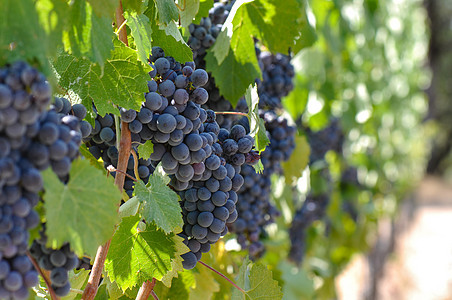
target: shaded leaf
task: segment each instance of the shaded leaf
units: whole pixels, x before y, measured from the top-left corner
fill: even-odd
[[[66,51],[78,57],[86,57],[92,62],[97,63],[103,66],[106,59],[109,58],[114,47],[112,40],[113,36],[113,31],[111,23],[111,17],[101,16],[94,13],[92,8],[86,1],[80,0],[76,0],[71,4],[71,8],[67,16],[69,25],[71,25],[68,30],[64,33],[63,38],[64,46]]]
[[[106,17],[110,19],[113,19],[115,14],[116,9],[119,5],[119,0],[86,0],[89,2],[93,9],[96,14],[102,17]]]
[[[155,3],[157,7],[157,11],[159,23],[167,24],[174,20],[178,20],[179,16],[179,11],[174,1],[170,0],[155,0]],[[153,5],[151,1],[149,5]]]
[[[50,74],[50,69],[46,55],[49,50],[55,51],[48,48],[51,43],[53,46],[55,41],[49,41],[49,38],[39,22],[38,15],[35,6],[34,0],[25,0],[21,1],[13,0],[2,0],[0,3],[0,10],[2,13],[0,20],[0,47],[0,65],[17,60],[32,60],[36,59],[44,67],[47,74]]]

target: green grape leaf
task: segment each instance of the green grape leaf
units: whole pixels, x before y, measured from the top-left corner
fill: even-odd
[[[295,140],[296,146],[288,161],[282,162],[282,166],[284,171],[284,175],[287,183],[294,184],[297,180],[301,176],[309,161],[310,151],[309,144],[305,136],[296,135]]]
[[[192,23],[199,24],[201,20],[201,18],[210,16],[209,15],[209,12],[212,7],[213,7],[214,3],[214,1],[212,0],[200,0],[198,12],[194,21]]]
[[[257,151],[262,152],[265,148],[270,142],[266,134],[265,123],[263,119],[259,117],[259,110],[258,108],[259,98],[256,85],[250,85],[247,90],[245,96],[246,101],[248,106],[248,116],[250,127],[250,135],[254,137],[255,141],[255,147]]]
[[[214,294],[220,290],[220,287],[218,283],[214,278],[214,273],[203,265],[196,269],[200,272],[194,274],[196,282],[196,286],[193,288],[191,288],[189,300],[206,299],[211,299]]]
[[[158,172],[154,172],[154,174],[150,176],[148,184],[146,186],[143,181],[138,181],[135,185],[135,194],[141,204],[140,208],[140,212],[144,219],[149,223],[153,222],[166,233],[170,233],[178,228],[182,228],[183,224],[181,209],[179,202],[179,196],[171,189],[166,185],[170,182],[168,176],[163,176]]]
[[[171,56],[175,58],[175,60],[182,62],[193,61],[193,53],[189,46],[185,42],[177,26],[174,22],[170,22],[167,26],[163,25],[158,26],[157,24],[153,23],[152,28],[153,32],[152,37],[154,45],[162,48],[167,56]]]
[[[114,17],[116,9],[119,5],[119,0],[87,0],[90,4],[93,10],[98,16],[105,17],[109,18],[111,21]]]
[[[174,20],[174,21],[178,20],[179,16],[179,11],[174,1],[162,0],[154,0],[157,7],[158,17],[159,23],[168,24]],[[149,5],[153,5],[152,1]]]
[[[176,248],[175,257],[171,263],[171,271],[168,272],[161,280],[162,283],[169,288],[171,288],[173,278],[178,278],[178,273],[184,271],[182,263],[183,259],[181,255],[186,253],[190,251],[188,247],[183,243],[184,238],[183,238],[176,235],[172,237],[175,244],[175,250]]]
[[[51,72],[46,55],[48,50],[55,50],[48,47],[55,41],[50,41],[39,21],[38,15],[36,11],[35,1],[31,0],[25,0],[21,1],[13,0],[2,0],[0,3],[0,10],[2,13],[0,20],[0,43],[0,64],[3,65],[7,62],[11,62],[17,60],[30,60],[37,59],[38,61],[45,70],[47,74],[51,74]]]
[[[82,156],[86,158],[90,163],[92,165],[106,174],[106,172],[107,172],[103,166],[103,163],[102,163],[95,158],[89,151],[86,145],[84,144],[82,144],[79,149]]]
[[[47,44],[47,53],[50,54],[50,52],[55,53],[57,48],[61,45],[63,30],[67,29],[67,24],[68,19],[67,17],[68,13],[72,7],[67,1],[55,0],[39,0],[35,2],[36,4],[36,10],[39,16],[40,22],[43,28],[48,35]]]
[[[282,299],[283,295],[277,281],[272,278],[272,272],[265,266],[261,264],[249,264],[249,260],[247,258],[241,267],[237,279],[237,284],[245,290],[245,294],[235,289],[234,288],[231,299],[234,300],[245,300],[264,299],[273,300]]]
[[[82,269],[76,271],[72,270],[68,273],[69,277],[69,281],[71,286],[71,289],[82,290],[85,286],[88,281],[90,272],[90,270],[86,270]],[[70,292],[67,296],[60,298],[63,300],[69,300],[80,299],[81,297],[80,295],[74,292]]]
[[[277,0],[256,0],[246,4],[246,9],[249,16],[249,20],[252,22],[253,34],[273,53],[278,52],[288,54],[289,48],[294,47],[296,39],[300,37],[303,26],[301,14],[304,11],[303,2],[298,0],[287,0],[283,1]]]
[[[125,12],[125,18],[127,21],[127,26],[131,29],[131,34],[134,39],[139,58],[144,64],[148,64],[148,57],[152,50],[151,41],[152,31],[151,24],[147,16],[142,14],[138,15],[134,12],[129,13]]]
[[[68,20],[68,24],[71,24],[68,31],[65,31],[63,35],[63,39],[65,50],[77,57],[86,57],[92,62],[97,63],[103,67],[105,60],[109,58],[114,47],[112,40],[113,36],[113,31],[110,17],[99,16],[95,13],[93,13],[92,8],[87,2],[80,0],[75,0],[71,5],[71,7],[67,16]]]
[[[246,90],[250,84],[254,83],[257,78],[261,78],[261,71],[258,64],[254,46],[254,40],[250,33],[254,29],[250,27],[250,21],[246,11],[242,6],[237,9],[235,15],[233,10],[228,17],[228,21],[232,20],[230,25],[225,24],[222,28],[226,28],[220,34],[218,46],[214,46],[211,50],[207,51],[206,59],[206,70],[211,73],[221,94],[235,106],[240,98],[245,94]],[[230,32],[233,32],[232,37],[229,37]]]
[[[193,272],[189,272],[185,271],[180,273],[178,278],[174,278],[170,288],[165,286],[162,282],[157,282],[154,288],[155,293],[158,295],[160,299],[176,300],[183,299],[189,299],[190,289],[195,286],[196,282],[194,277]]]
[[[301,24],[301,32],[300,30],[301,36],[297,39],[295,41],[295,45],[293,49],[293,53],[297,53],[302,49],[312,46],[317,40],[317,36],[315,28],[309,23],[306,11],[305,9],[300,20]]]
[[[48,237],[48,245],[53,248],[60,248],[65,242],[69,242],[72,248],[79,257],[86,253],[92,256],[96,254],[98,246],[106,242],[112,235],[118,220],[117,207],[121,198],[121,194],[113,182],[113,177],[106,177],[104,173],[92,166],[88,160],[78,159],[72,162],[69,181],[66,185],[61,182],[50,168],[42,173],[44,181],[44,206],[46,213],[46,233]]]
[[[114,298],[109,298],[108,291],[107,293],[107,288],[105,284],[101,284],[98,289],[96,296],[95,296],[94,300],[107,300],[112,299]]]
[[[166,235],[152,224],[143,224],[139,216],[124,217],[111,241],[111,245],[106,259],[105,268],[111,281],[114,282],[124,291],[135,286],[140,285],[147,280],[154,278],[161,280],[171,269],[171,262],[175,254],[173,235]]]
[[[307,272],[300,268],[294,268],[294,266],[286,261],[284,261],[277,267],[282,273],[282,280],[284,281],[283,292],[285,298],[290,299],[295,299],[299,298],[304,299],[314,299],[315,295],[314,281],[308,276]]]
[[[182,27],[187,27],[190,25],[197,14],[199,10],[200,2],[200,0],[185,0],[179,2],[182,6],[180,11],[179,12],[180,19],[180,23]]]
[[[239,0],[241,1],[236,1],[228,15],[228,17],[225,21],[224,25],[222,26],[222,30],[216,40],[212,48],[212,52],[213,52],[219,65],[223,62],[227,55],[231,46],[231,40],[233,35],[236,34],[235,36],[236,38],[238,33],[237,31],[242,25],[244,14],[246,15],[242,7],[246,3],[253,0]],[[251,38],[248,35],[247,39]]]
[[[129,48],[117,39],[115,42],[115,49],[112,53],[111,58],[106,61],[103,71],[100,66],[92,63],[85,59],[80,59],[67,53],[61,53],[53,64],[56,71],[60,76],[59,85],[68,90],[72,90],[82,99],[82,103],[92,112],[92,107],[91,103],[94,101],[99,114],[103,116],[107,113],[113,113],[119,116],[119,110],[113,107],[113,104],[129,109],[139,110],[142,102],[144,101],[144,93],[148,91],[147,84],[149,77],[147,73],[152,69],[148,66],[143,64],[137,59],[137,55],[135,51]]]
[[[132,197],[119,207],[119,216],[121,219],[125,217],[131,216],[135,216],[138,212],[139,211],[140,203],[137,198],[138,197]]]
[[[153,152],[153,144],[151,140],[149,140],[144,143],[145,144],[140,144],[138,147],[138,153],[140,158],[146,159],[150,158],[150,156]]]
[[[138,13],[136,14],[140,14],[144,11],[145,7],[145,1],[139,0],[122,0],[122,4],[124,9],[124,11],[130,12],[132,11]]]

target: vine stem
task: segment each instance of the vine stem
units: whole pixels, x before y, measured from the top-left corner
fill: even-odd
[[[236,288],[243,293],[246,294],[245,290],[244,290],[241,288],[230,279],[226,276],[212,267],[201,261],[198,261],[198,263],[199,263],[206,267],[217,274],[225,279],[230,283]]]
[[[93,300],[97,293],[99,282],[101,277],[105,262],[111,242],[111,238],[106,244],[99,247],[96,256],[92,270],[87,284],[81,298],[83,300]],[[122,193],[124,183],[126,170],[131,148],[131,133],[127,123],[121,121],[121,134],[119,146],[118,163],[117,169],[123,172],[117,172],[115,178],[115,184]],[[125,22],[125,19],[123,15],[122,1],[119,1],[119,5],[116,11],[116,25],[119,26]],[[122,28],[118,33],[121,41],[128,46],[127,35],[125,28]],[[119,202],[118,207],[119,209]]]
[[[230,111],[232,112],[215,112],[215,114],[224,115],[235,115],[248,116],[248,114],[240,112],[234,112]]]
[[[156,283],[156,279],[154,277],[151,282],[148,280],[143,283],[139,290],[137,295],[136,300],[145,300],[153,293],[153,289]],[[154,294],[152,295],[154,299],[158,299],[159,298]]]
[[[158,296],[157,296],[153,290],[152,289],[151,294],[154,299],[155,300],[159,300]]]
[[[56,295],[52,287],[51,286],[51,282],[49,278],[43,271],[39,266],[36,260],[31,255],[28,250],[27,252],[26,250],[26,254],[39,274],[44,280],[46,284],[50,295],[52,300],[59,300],[59,299]]]

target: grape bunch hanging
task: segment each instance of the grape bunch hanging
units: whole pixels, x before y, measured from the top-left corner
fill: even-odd
[[[72,161],[78,156],[80,144],[82,140],[81,126],[78,119],[72,115],[68,115],[72,108],[70,104],[64,108],[67,110],[60,114],[65,104],[57,99],[58,112],[54,107],[47,109],[51,101],[51,89],[45,77],[34,68],[23,62],[17,62],[0,69],[0,150],[1,154],[0,163],[1,184],[0,201],[0,299],[27,299],[29,294],[28,288],[35,286],[38,282],[38,275],[26,253],[28,248],[29,231],[37,226],[40,222],[40,218],[37,212],[33,209],[41,199],[39,195],[43,187],[43,182],[40,172],[50,167],[63,182],[67,181]],[[64,296],[69,287],[65,287],[65,291],[58,294]],[[84,127],[85,135],[89,131],[89,127]]]

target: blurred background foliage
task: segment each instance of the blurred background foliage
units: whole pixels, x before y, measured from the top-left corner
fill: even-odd
[[[292,60],[296,70],[295,89],[282,101],[298,128],[297,149],[285,166],[285,177],[273,177],[273,199],[282,216],[268,228],[267,252],[259,261],[268,265],[283,288],[284,299],[331,299],[337,297],[335,279],[356,253],[369,251],[376,241],[378,220],[396,217],[400,203],[416,187],[429,165],[429,172],[443,172],[442,160],[450,161],[452,124],[448,119],[450,109],[448,96],[452,87],[449,83],[452,59],[445,53],[433,53],[447,50],[446,37],[452,38],[449,24],[450,13],[419,0],[313,0],[307,2],[306,9],[309,23],[315,28],[316,42],[298,53]],[[234,239],[217,244],[205,260],[216,268],[233,277],[241,261]],[[326,201],[326,216],[303,225],[307,227],[303,245],[296,249],[291,243],[298,228],[294,219],[311,197]],[[443,35],[440,31],[433,33],[430,44],[429,24],[439,23],[449,35]],[[229,287],[219,279],[219,291],[215,299],[225,299]],[[304,166],[303,175],[299,178],[292,166]],[[434,167],[436,152],[447,152]],[[444,1],[429,0],[442,3],[452,11],[452,4]],[[322,151],[326,152],[325,157],[315,157]],[[431,16],[436,16],[434,21],[428,21]],[[322,143],[322,134],[328,142]]]

